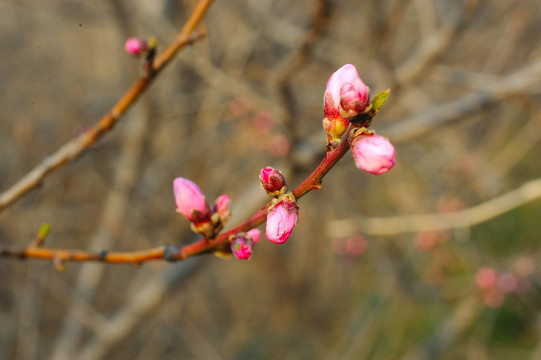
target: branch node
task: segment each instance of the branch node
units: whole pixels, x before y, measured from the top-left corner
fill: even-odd
[[[99,261],[105,262],[106,260],[107,254],[108,256],[108,251],[104,249],[103,249],[98,252],[98,257]]]
[[[163,257],[166,261],[171,262],[175,262],[179,260],[179,252],[180,250],[178,246],[176,246],[167,244],[165,245],[164,246]]]

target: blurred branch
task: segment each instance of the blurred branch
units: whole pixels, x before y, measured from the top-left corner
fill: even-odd
[[[330,4],[328,0],[315,0],[312,5],[313,9],[311,14],[312,22],[311,27],[302,40],[296,51],[291,53],[288,57],[283,60],[275,72],[275,85],[277,97],[282,106],[286,110],[284,113],[284,127],[288,129],[288,135],[294,144],[298,137],[296,126],[297,111],[294,105],[295,97],[290,84],[294,78],[294,75],[300,71],[310,59],[312,48],[323,35],[328,25],[330,16]]]
[[[95,337],[87,342],[89,343],[78,352],[77,358],[81,360],[95,360],[102,359],[113,346],[127,337],[133,331],[137,328],[137,324],[150,314],[157,310],[161,302],[165,299],[167,294],[178,285],[181,283],[183,288],[187,285],[182,281],[192,278],[194,273],[205,263],[204,258],[198,258],[184,263],[169,267],[161,273],[157,274],[154,278],[147,282],[145,286],[138,290],[135,296],[129,298],[129,300],[115,316],[102,326],[95,330]]]
[[[474,297],[469,297],[460,302],[453,313],[440,325],[439,329],[435,330],[433,337],[424,344],[413,350],[402,359],[406,360],[426,360],[435,358],[444,351],[465,331],[470,327],[478,315],[481,309],[479,300]]]
[[[485,85],[482,90],[472,92],[453,100],[429,108],[402,119],[396,121],[396,124],[387,127],[381,130],[394,142],[403,141],[424,134],[433,129],[442,126],[450,121],[458,119],[468,115],[477,110],[493,102],[523,91],[530,86],[535,84],[541,81],[541,61],[536,61],[498,80]]]
[[[106,115],[90,129],[62,146],[59,150],[47,157],[33,169],[7,190],[0,194],[0,212],[28,192],[37,187],[48,174],[77,158],[89,149],[100,137],[106,133],[117,123],[120,118],[148,87],[155,78],[172,59],[177,52],[184,47],[206,36],[206,31],[202,30],[195,34],[190,36],[210,5],[213,0],[201,0],[196,7],[172,43],[154,60],[151,70],[146,72],[145,76],[138,79],[132,86],[118,101]]]
[[[541,198],[541,178],[526,183],[514,190],[481,204],[464,210],[442,214],[412,215],[389,217],[360,217],[338,220],[330,222],[327,227],[327,234],[332,237],[348,236],[357,232],[375,235],[393,235],[403,233],[415,233],[420,231],[439,230],[467,227],[482,223],[505,213],[513,209]]]

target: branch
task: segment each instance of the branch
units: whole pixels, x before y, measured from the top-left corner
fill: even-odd
[[[109,252],[104,250],[97,252],[92,252],[81,250],[73,250],[46,248],[41,246],[47,233],[41,230],[38,234],[39,241],[34,240],[28,247],[21,249],[6,247],[0,247],[0,257],[13,257],[23,259],[30,258],[52,260],[59,271],[63,270],[65,262],[70,261],[84,262],[91,261],[119,264],[130,264],[137,265],[144,262],[158,260],[174,261],[185,260],[190,257],[216,251],[227,251],[231,235],[235,235],[240,232],[247,231],[263,223],[267,216],[267,210],[272,203],[271,201],[257,210],[252,216],[229,231],[220,234],[213,240],[204,238],[194,243],[182,246],[166,245],[146,250],[127,252]],[[328,172],[343,156],[349,149],[349,138],[346,137],[336,149],[326,152],[322,161],[310,175],[293,192],[297,200],[312,190],[320,189],[322,179]]]
[[[541,179],[537,179],[528,182],[516,189],[505,194],[465,210],[442,214],[411,215],[390,217],[354,218],[333,221],[328,224],[327,233],[334,237],[345,236],[358,232],[375,235],[394,235],[404,233],[413,233],[421,231],[441,230],[468,227],[484,222],[501,215],[513,209],[541,198]]]
[[[190,36],[213,0],[201,0],[196,7],[177,36],[169,46],[155,59],[151,69],[142,77],[137,80],[132,86],[118,101],[106,115],[97,123],[88,130],[64,145],[54,153],[44,159],[33,169],[8,189],[0,194],[0,212],[31,190],[37,187],[48,174],[79,157],[85,152],[102,136],[109,131],[136,100],[148,87],[154,79],[172,59],[180,49],[206,36],[206,31],[202,30],[195,34]]]

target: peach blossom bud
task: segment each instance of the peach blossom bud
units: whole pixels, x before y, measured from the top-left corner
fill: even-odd
[[[330,139],[339,140],[349,126],[349,118],[363,113],[368,107],[370,103],[370,96],[369,89],[361,80],[355,67],[350,64],[346,64],[331,75],[328,81],[324,97],[324,111],[325,117],[323,122],[324,128]]]
[[[346,245],[347,251],[350,255],[355,256],[359,256],[361,255],[367,250],[368,244],[367,240],[361,235],[356,235],[349,237],[346,241]]]
[[[340,103],[343,110],[347,115],[350,118],[358,115],[364,113],[365,109],[370,105],[370,96],[369,89],[362,81],[358,76],[350,82],[344,83],[341,90],[341,101]]]
[[[494,269],[487,267],[482,267],[478,269],[476,274],[475,279],[477,286],[482,289],[488,289],[496,287],[497,276],[498,277],[497,273]]]
[[[499,308],[503,303],[505,299],[505,296],[499,290],[495,288],[491,288],[483,294],[483,301],[486,306],[492,308]]]
[[[285,242],[289,237],[298,220],[298,207],[290,198],[285,197],[272,207],[268,211],[266,227],[266,237],[272,242],[280,244]]]
[[[379,175],[388,171],[395,165],[395,150],[393,145],[385,138],[380,136],[375,135],[373,136],[360,136],[354,139],[351,145],[354,160],[358,168],[372,174]]]
[[[508,273],[505,273],[498,276],[496,283],[497,286],[504,294],[513,292],[517,290],[518,286],[518,282],[517,278],[513,275]]]
[[[252,229],[248,231],[247,234],[253,240],[254,244],[257,244],[259,242],[261,234],[261,231],[258,229]]]
[[[224,222],[228,221],[231,216],[231,201],[228,195],[226,194],[221,194],[216,200],[213,205],[213,211],[214,213],[218,213],[223,222]]]
[[[140,55],[148,50],[148,44],[147,40],[140,38],[131,38],[126,41],[125,46],[125,50],[130,53],[136,55]]]
[[[198,186],[190,180],[179,177],[174,179],[173,187],[175,199],[177,205],[178,211],[185,216],[192,222],[199,222],[209,217],[209,210],[204,195]]]
[[[254,242],[252,238],[240,235],[231,242],[231,249],[235,257],[240,260],[244,260],[249,259],[251,255]]]
[[[269,195],[273,196],[278,195],[280,191],[286,184],[284,176],[278,171],[271,167],[267,167],[262,169],[259,177],[261,184],[263,188]]]

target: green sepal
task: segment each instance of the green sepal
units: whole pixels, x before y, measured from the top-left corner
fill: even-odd
[[[376,96],[372,99],[371,104],[371,110],[375,113],[377,113],[383,104],[384,104],[388,97],[390,92],[390,89],[388,89],[383,91],[379,91]]]
[[[44,223],[42,224],[41,225],[38,233],[38,237],[41,239],[45,239],[49,234],[51,230],[50,224]]]

